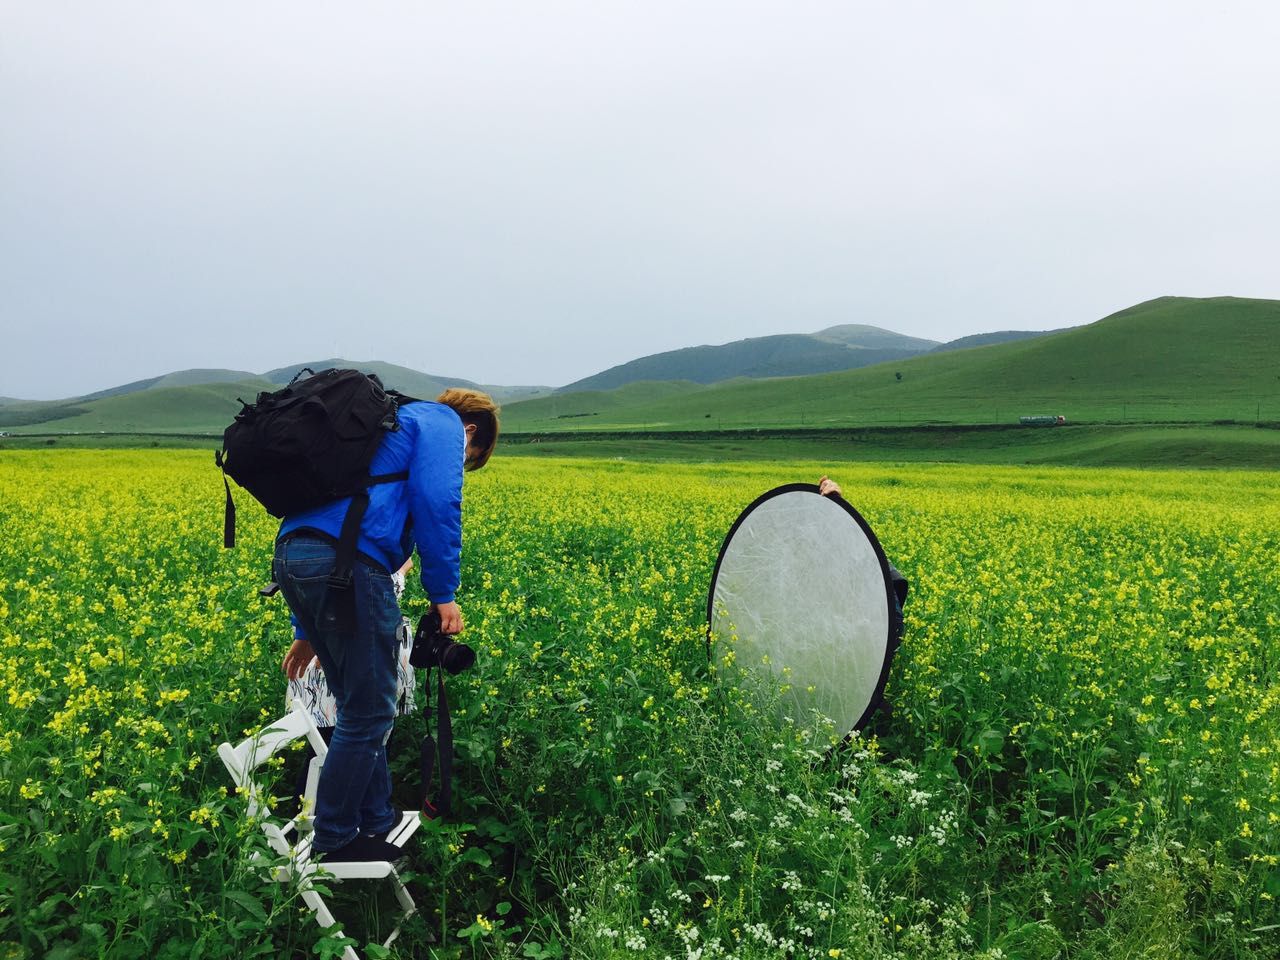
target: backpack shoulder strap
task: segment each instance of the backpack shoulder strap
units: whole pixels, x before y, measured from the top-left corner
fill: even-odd
[[[229,483],[224,466],[223,457],[223,451],[215,451],[215,464],[222,472],[226,494],[224,513],[224,548],[231,549],[235,544],[236,508],[229,487]]]
[[[353,495],[341,526],[335,552],[335,569],[328,579],[329,586],[339,589],[345,589],[351,586],[360,530],[363,518],[369,505],[369,496],[367,487]],[[368,480],[369,486],[407,480],[409,475],[407,470],[394,473],[371,476]]]

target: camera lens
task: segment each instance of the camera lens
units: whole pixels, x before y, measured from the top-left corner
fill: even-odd
[[[468,669],[474,665],[476,658],[474,650],[466,644],[454,642],[446,645],[441,650],[439,660],[440,666],[452,675],[456,675],[462,671]]]

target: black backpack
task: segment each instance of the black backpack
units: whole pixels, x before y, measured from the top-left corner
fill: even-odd
[[[235,510],[227,478],[233,479],[263,505],[272,516],[281,517],[348,497],[353,498],[338,537],[336,569],[329,583],[340,588],[349,586],[361,522],[368,505],[368,486],[407,479],[407,472],[370,476],[369,466],[385,434],[399,429],[398,407],[415,399],[384,389],[378,377],[349,369],[327,369],[317,373],[304,367],[284,389],[260,393],[252,405],[241,400],[242,408],[224,434],[222,451],[215,453],[215,463],[222,469],[226,491],[224,545],[229,549],[235,543]],[[305,372],[313,376],[299,380]]]

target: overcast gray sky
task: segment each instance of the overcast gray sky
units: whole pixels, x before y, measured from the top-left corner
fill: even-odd
[[[1280,4],[1269,2],[742,2],[294,2],[0,2],[0,396],[63,397],[192,366],[259,370],[325,356],[383,360],[484,382],[561,384],[638,356],[689,345],[863,322],[938,341],[995,329],[1041,329],[1084,323],[1159,294],[1280,297]]]

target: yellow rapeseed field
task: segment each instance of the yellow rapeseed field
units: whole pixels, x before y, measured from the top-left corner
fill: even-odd
[[[1158,472],[870,464],[659,465],[612,461],[537,461],[499,458],[467,480],[462,603],[478,667],[451,682],[459,762],[459,818],[425,835],[415,857],[424,910],[391,955],[746,957],[1278,956],[1280,919],[1280,510],[1274,473]],[[264,883],[247,859],[260,845],[213,751],[282,713],[287,610],[260,597],[276,523],[241,493],[239,547],[221,549],[222,481],[204,451],[0,453],[0,957],[278,957],[333,950],[286,891]],[[707,656],[704,617],[708,580],[722,537],[742,507],[774,484],[814,479],[831,472],[912,583],[904,640],[889,683],[893,714],[839,750],[804,724],[778,727],[766,702],[775,694],[722,648]],[[396,729],[398,791],[413,804],[419,719]],[[353,894],[344,932],[363,945],[380,918]],[[422,589],[411,585],[405,611],[424,612]]]

